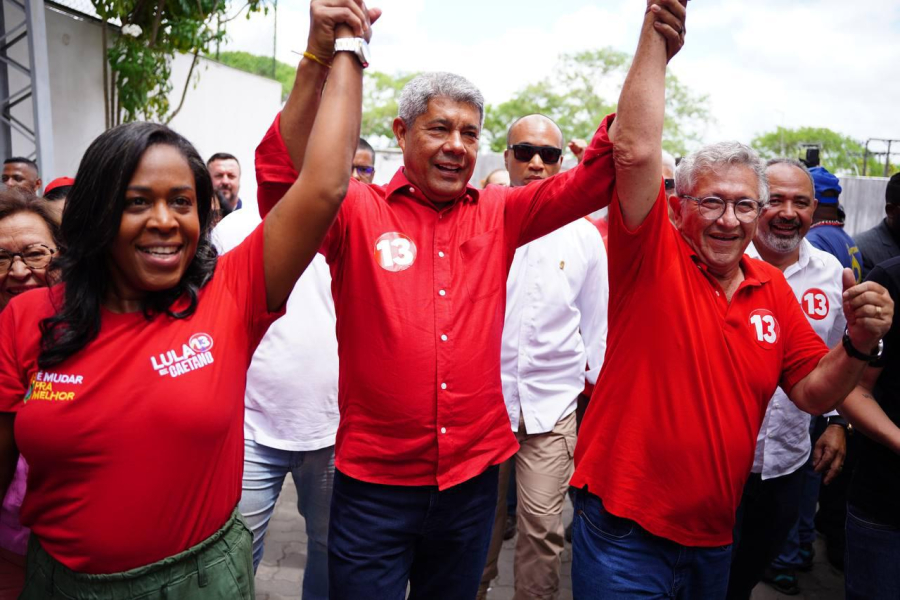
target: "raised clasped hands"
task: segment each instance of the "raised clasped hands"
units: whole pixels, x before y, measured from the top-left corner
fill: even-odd
[[[310,27],[307,47],[307,51],[326,63],[330,63],[333,58],[335,37],[343,37],[348,30],[354,36],[370,41],[372,33],[371,25],[381,16],[381,10],[377,8],[368,8],[363,0],[311,0],[310,7]],[[337,35],[340,29],[342,34]]]
[[[666,40],[667,48],[667,60],[671,60],[674,55],[678,53],[684,44],[686,31],[685,25],[686,21],[686,7],[688,0],[647,0],[647,12],[653,14],[655,18],[654,27]]]
[[[862,352],[869,353],[873,352],[878,342],[890,329],[894,312],[894,303],[886,289],[877,283],[869,281],[856,285],[852,271],[844,268],[843,277],[843,308],[847,323],[848,332],[853,346]]]

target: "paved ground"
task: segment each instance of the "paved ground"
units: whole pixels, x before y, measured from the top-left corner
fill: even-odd
[[[286,481],[267,535],[265,554],[256,576],[257,600],[300,600],[301,583],[306,559],[306,538],[304,525],[296,510],[296,490],[289,476]],[[790,598],[798,600],[840,600],[844,598],[842,576],[824,561],[824,546],[818,541],[816,563],[812,572],[801,574],[802,595],[792,597],[778,594],[763,583],[755,589],[752,600],[780,600]],[[515,540],[505,542],[500,562],[500,574],[489,595],[489,600],[510,600],[513,596],[513,552]],[[571,554],[567,546],[563,556],[563,576],[561,600],[571,600]],[[568,505],[565,519],[571,519],[572,510]]]

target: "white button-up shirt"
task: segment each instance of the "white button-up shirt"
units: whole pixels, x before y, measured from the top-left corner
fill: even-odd
[[[580,219],[517,249],[507,280],[507,304],[501,351],[501,376],[504,396],[513,431],[518,431],[521,410],[528,435],[550,432],[558,421],[575,411],[578,394],[583,390],[585,379],[595,384],[605,353],[607,328],[608,282],[606,251],[598,230],[585,219]]]
[[[842,305],[842,266],[835,257],[814,247],[805,239],[801,242],[799,260],[784,271],[784,275],[814,330],[830,348],[841,342],[846,323]],[[779,387],[770,401],[758,436],[752,472],[761,474],[763,480],[783,476],[794,472],[804,464],[810,455],[811,445],[809,433],[810,415],[797,407]],[[755,258],[760,258],[758,251],[751,244],[746,253]]]
[[[331,290],[331,275],[324,257],[318,253],[295,285],[287,301],[285,314],[271,325],[254,354],[246,377],[244,437],[267,447],[290,451],[312,451],[334,445],[339,421],[338,402],[338,359],[335,310]],[[213,242],[221,253],[240,244],[261,221],[257,210],[245,208],[234,212],[223,219],[212,232]]]

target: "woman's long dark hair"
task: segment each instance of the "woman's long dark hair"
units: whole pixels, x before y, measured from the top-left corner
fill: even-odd
[[[125,191],[143,155],[150,146],[162,144],[178,149],[187,162],[194,176],[201,231],[197,251],[178,285],[170,289],[149,293],[143,301],[142,309],[147,318],[163,313],[175,318],[186,318],[195,312],[200,288],[208,282],[215,270],[217,254],[210,242],[212,185],[206,165],[190,142],[166,126],[141,122],[118,126],[100,135],[85,152],[64,210],[60,233],[67,252],[59,260],[65,295],[55,315],[41,322],[41,351],[37,362],[41,368],[59,364],[82,349],[99,334],[101,319],[101,304],[110,284],[107,262],[108,249],[118,233],[125,203]],[[183,297],[189,300],[187,308],[179,312],[172,311],[173,304]]]

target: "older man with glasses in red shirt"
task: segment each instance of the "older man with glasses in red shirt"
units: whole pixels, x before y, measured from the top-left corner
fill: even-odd
[[[410,599],[474,598],[485,561],[497,499],[498,465],[518,450],[500,390],[500,347],[504,316],[506,280],[515,249],[610,203],[613,148],[598,153],[596,143],[606,138],[604,121],[579,167],[520,188],[492,186],[480,191],[468,184],[474,169],[484,114],[484,97],[467,79],[447,73],[428,73],[412,79],[402,91],[393,130],[403,154],[404,166],[385,187],[352,182],[338,216],[321,249],[332,271],[340,362],[339,398],[340,422],[336,445],[336,469],[329,536],[330,591],[332,598],[405,598],[408,582]],[[303,167],[306,145],[336,44],[327,25],[312,33],[289,100],[256,152],[261,209],[265,211],[278,200]],[[680,47],[683,9],[675,0],[659,0],[659,16],[674,52]],[[366,11],[362,3],[349,0],[314,1],[312,11],[325,11],[338,23],[346,13]],[[365,46],[356,41],[359,59],[368,62]]]
[[[727,587],[735,513],[751,467],[757,435],[769,400],[778,385],[799,408],[817,415],[832,409],[850,393],[892,322],[893,304],[883,287],[870,282],[855,286],[850,270],[844,272],[843,309],[849,325],[842,344],[829,351],[810,326],[782,273],[775,266],[744,256],[767,198],[766,166],[750,148],[737,143],[715,144],[686,157],[676,169],[676,194],[670,198],[676,227],[670,225],[660,163],[665,100],[666,41],[653,26],[657,7],[649,7],[638,48],[620,97],[617,119],[594,139],[594,149],[614,153],[616,178],[609,228],[609,330],[605,363],[580,432],[575,455],[576,518],[573,539],[573,593],[579,600],[635,597],[724,598]]]

